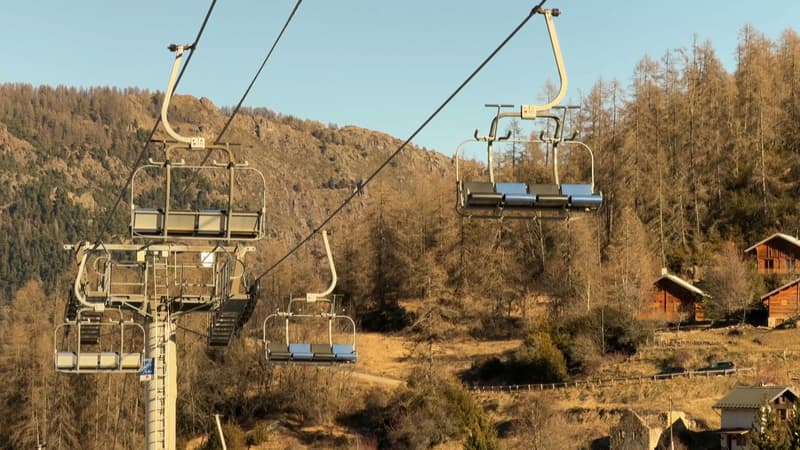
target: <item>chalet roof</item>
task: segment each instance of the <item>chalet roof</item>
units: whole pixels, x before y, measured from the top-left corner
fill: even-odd
[[[800,282],[800,278],[798,278],[783,285],[763,295],[759,298],[763,301],[777,293],[786,289]]]
[[[788,392],[793,399],[797,399],[797,395],[789,386],[757,386],[753,387],[743,386],[737,386],[724,397],[714,404],[712,408],[725,409],[754,409],[758,408],[766,402],[771,402]]]
[[[684,280],[677,276],[662,271],[662,276],[656,280],[656,284],[662,280],[667,280],[687,290],[692,293],[696,294],[703,297],[710,297],[710,296],[690,283]]]
[[[770,236],[758,242],[745,250],[745,253],[749,253],[753,251],[760,245],[771,240],[776,239],[782,239],[786,241],[795,247],[800,248],[800,240],[789,235],[781,233],[775,233]]]

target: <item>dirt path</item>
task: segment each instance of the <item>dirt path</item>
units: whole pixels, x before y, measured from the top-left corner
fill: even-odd
[[[379,384],[390,387],[396,387],[402,384],[405,384],[405,381],[397,379],[360,372],[353,372],[352,375],[354,377],[362,380],[368,382]]]

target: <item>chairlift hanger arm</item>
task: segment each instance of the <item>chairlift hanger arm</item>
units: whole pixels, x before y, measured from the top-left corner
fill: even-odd
[[[544,16],[557,68],[560,81],[560,88],[558,93],[555,98],[545,105],[521,105],[520,114],[523,119],[529,119],[536,118],[539,112],[548,110],[559,104],[564,97],[566,93],[568,82],[567,76],[563,61],[562,53],[553,21],[553,17],[560,16],[560,9],[542,9],[541,4],[536,7],[534,11]]]
[[[331,282],[328,288],[324,292],[318,293],[307,293],[306,296],[307,301],[311,302],[325,297],[331,294],[335,288],[337,281],[337,275],[331,252],[326,230],[322,230],[321,233],[330,269],[331,273]]]
[[[189,144],[191,148],[205,148],[205,139],[202,137],[185,137],[180,135],[173,129],[169,123],[167,116],[169,104],[173,95],[178,71],[184,50],[192,49],[194,45],[181,45],[171,44],[168,49],[176,53],[175,58],[170,75],[169,82],[162,105],[161,112],[161,120],[167,133],[175,140],[182,143]]]

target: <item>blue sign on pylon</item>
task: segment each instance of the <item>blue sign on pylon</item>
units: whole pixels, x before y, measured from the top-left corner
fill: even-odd
[[[143,360],[143,364],[139,374],[140,376],[140,381],[150,381],[154,374],[154,358],[146,358]]]

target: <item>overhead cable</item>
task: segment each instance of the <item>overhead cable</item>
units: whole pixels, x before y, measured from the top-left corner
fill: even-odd
[[[215,141],[216,145],[220,143],[222,137],[239,111],[242,105],[261,73],[284,33],[291,22],[302,1],[303,0],[298,0],[287,19],[284,25],[273,44],[247,88]]]
[[[101,228],[98,241],[109,231],[111,220],[128,189],[132,181],[136,169],[140,164],[146,153],[158,127],[162,121],[159,116],[155,122],[151,131],[142,149],[139,153],[132,167],[125,184],[121,189],[119,195],[110,211],[107,215]],[[196,50],[215,5],[217,0],[212,1],[197,34],[195,39],[192,44],[188,47],[191,51],[179,73],[174,86],[176,89]]]
[[[360,188],[364,187],[373,179],[399,154],[405,149],[408,145],[450,102],[496,55],[528,22],[540,9],[546,0],[542,0],[513,30],[478,66],[421,124],[387,159],[365,179]],[[282,257],[270,266],[254,280],[258,281],[272,271],[307,242],[337,215],[360,193],[362,189],[355,189],[342,203],[305,237]]]
[[[253,78],[228,119],[219,134],[215,140],[215,144],[220,144],[223,136],[240,110],[242,105],[261,73],[276,47],[292,20],[302,1],[298,0],[295,5],[282,28]],[[193,178],[184,188],[180,195],[183,196],[188,191],[194,180]],[[204,165],[211,156],[210,150],[200,163],[200,166]]]

